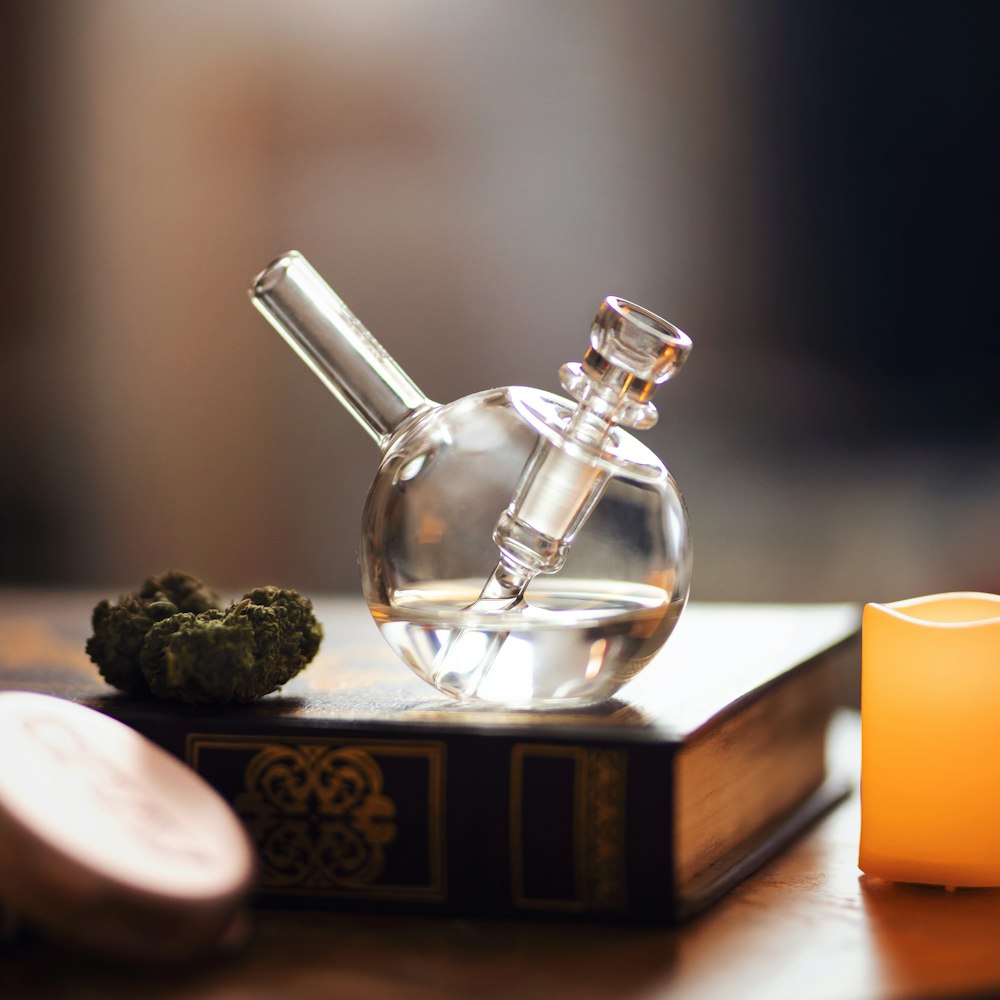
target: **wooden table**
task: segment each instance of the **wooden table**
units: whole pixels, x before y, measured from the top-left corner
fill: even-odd
[[[7,1000],[35,997],[99,1000],[140,997],[150,1000],[230,1000],[362,998],[551,998],[754,998],[807,1000],[953,996],[1000,991],[1000,890],[945,890],[884,883],[864,877],[856,868],[859,804],[856,794],[812,829],[804,838],[698,919],[678,931],[660,928],[258,910],[249,948],[237,955],[195,968],[169,972],[108,967],[56,951],[41,941],[21,940],[0,949],[0,996]],[[858,759],[858,718],[849,717],[839,731],[835,752],[838,766],[856,772]]]

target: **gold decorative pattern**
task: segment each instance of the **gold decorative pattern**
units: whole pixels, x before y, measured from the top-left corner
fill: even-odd
[[[312,895],[444,900],[443,789],[444,746],[436,741],[421,743],[407,741],[343,745],[327,740],[297,740],[293,742],[192,734],[187,739],[187,762],[201,772],[213,751],[244,751],[239,760],[245,760],[240,788],[230,800],[256,844],[261,868],[259,883],[264,892]],[[419,809],[426,827],[415,831],[421,843],[405,845],[407,850],[426,850],[428,878],[419,884],[388,884],[383,880],[388,850],[400,838],[397,803],[386,792],[382,761],[417,757],[426,763],[428,799]]]
[[[625,909],[626,895],[624,853],[625,841],[626,753],[622,750],[590,749],[586,753],[587,775],[585,789],[587,800],[585,812],[587,841],[587,895],[589,908],[602,911],[619,911]]]
[[[371,884],[381,875],[384,865],[384,847],[396,838],[395,804],[382,793],[382,772],[369,753],[357,747],[289,746],[274,743],[257,752],[245,770],[245,789],[232,804],[248,827],[258,847],[269,886],[295,885],[356,887]]]

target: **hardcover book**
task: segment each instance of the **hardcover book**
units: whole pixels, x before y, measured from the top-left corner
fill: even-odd
[[[384,645],[361,599],[337,598],[315,602],[327,636],[315,662],[282,690],[250,706],[208,709],[128,697],[107,686],[83,651],[95,595],[7,590],[0,600],[0,688],[45,692],[87,704],[125,722],[187,762],[225,796],[247,827],[259,851],[259,899],[277,904],[460,914],[541,914],[666,922],[681,921],[708,905],[788,843],[846,791],[827,774],[825,747],[828,725],[857,661],[858,609],[845,605],[689,605],[665,649],[609,703],[580,710],[512,712],[454,702],[423,684]]]

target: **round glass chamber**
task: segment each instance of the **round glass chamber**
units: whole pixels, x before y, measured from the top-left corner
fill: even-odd
[[[675,482],[655,455],[627,434],[619,434],[613,454],[630,460],[613,474],[557,573],[535,575],[516,605],[499,610],[473,607],[498,560],[493,527],[515,491],[527,461],[538,444],[539,431],[526,414],[542,413],[556,425],[568,422],[576,407],[554,395],[518,387],[481,392],[417,416],[390,444],[371,489],[364,511],[360,562],[364,592],[377,625],[389,645],[423,679],[447,694],[515,707],[568,706],[605,700],[645,665],[664,643],[682,610],[688,594],[691,560],[686,512]]]

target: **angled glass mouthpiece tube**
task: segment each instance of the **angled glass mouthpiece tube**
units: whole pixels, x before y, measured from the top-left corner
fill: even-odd
[[[383,446],[398,425],[417,410],[434,406],[301,254],[293,251],[277,259],[255,280],[251,293],[252,302],[271,324],[330,391],[354,416],[379,445]]]

